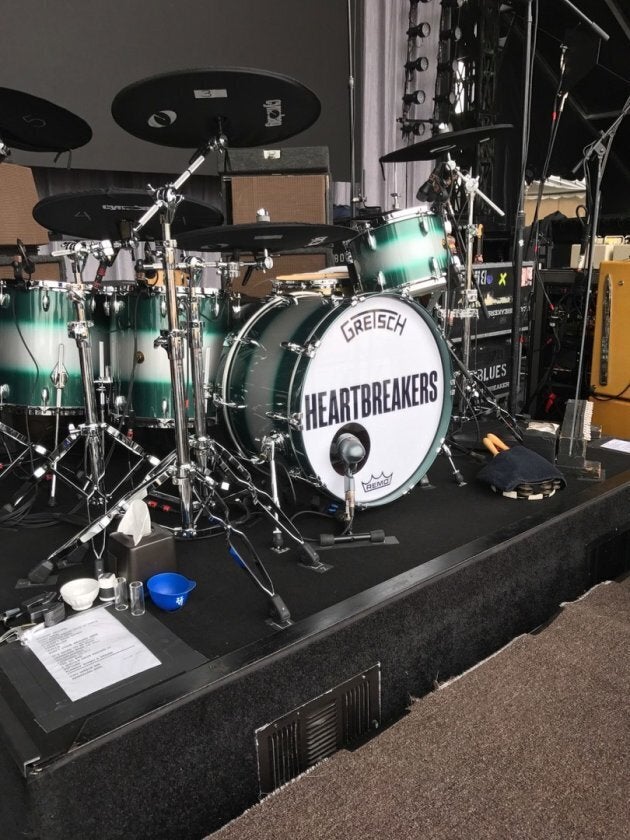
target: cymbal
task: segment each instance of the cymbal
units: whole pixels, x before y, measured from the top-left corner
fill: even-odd
[[[305,249],[312,247],[324,247],[333,243],[354,238],[358,233],[349,228],[339,226],[316,224],[257,222],[253,223],[219,227],[187,233],[178,238],[178,246],[187,250],[219,252],[233,251],[256,252],[266,250],[272,253]]]
[[[4,141],[8,147],[31,152],[63,152],[85,145],[92,137],[92,130],[84,120],[63,108],[38,97],[16,90],[0,87],[0,139]]]
[[[320,114],[321,106],[318,97],[303,85],[285,75],[244,68],[214,68],[173,72],[148,78],[126,87],[115,96],[111,108],[114,119],[127,132],[143,140],[170,147],[197,148],[223,134],[229,147],[249,147],[275,143],[298,134],[313,124]]]
[[[431,137],[382,156],[379,162],[406,162],[435,159],[446,153],[456,149],[466,149],[491,139],[497,134],[513,128],[509,123],[484,127],[475,127],[458,131],[440,133]]]
[[[152,198],[147,192],[124,189],[96,189],[98,190],[62,194],[42,199],[33,209],[33,216],[38,223],[52,232],[84,239],[113,241],[130,238],[131,228],[153,204]],[[221,224],[223,220],[223,213],[214,206],[190,199],[185,199],[178,205],[171,228],[173,235]],[[157,213],[139,233],[140,240],[159,240],[163,238]]]

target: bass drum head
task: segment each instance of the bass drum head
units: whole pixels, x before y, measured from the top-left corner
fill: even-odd
[[[295,468],[293,472],[320,487],[335,499],[344,500],[344,476],[335,445],[342,433],[354,434],[366,450],[355,474],[355,501],[361,507],[385,504],[408,492],[424,475],[440,450],[451,416],[450,361],[447,347],[427,312],[409,298],[395,294],[372,294],[358,300],[326,301],[319,296],[305,293],[273,298],[250,319],[233,342],[224,364],[222,386],[226,424],[238,448],[247,455],[259,454],[263,437],[277,431],[285,434],[284,456]]]

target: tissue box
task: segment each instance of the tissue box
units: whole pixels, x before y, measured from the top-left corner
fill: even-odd
[[[159,525],[151,524],[151,533],[143,537],[138,544],[134,546],[133,537],[116,531],[109,535],[109,552],[113,562],[112,570],[119,576],[125,577],[129,581],[138,580],[144,582],[152,575],[163,572],[173,572],[178,570],[175,549],[175,541],[172,533]]]

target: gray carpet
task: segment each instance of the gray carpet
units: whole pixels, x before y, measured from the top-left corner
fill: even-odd
[[[495,656],[413,704],[406,717],[355,752],[340,752],[271,796],[213,835],[213,840],[314,840],[388,838],[398,840],[475,838],[562,840],[569,838],[623,840],[630,836],[630,581],[599,585],[579,601],[566,605],[558,616],[537,634],[520,637]]]

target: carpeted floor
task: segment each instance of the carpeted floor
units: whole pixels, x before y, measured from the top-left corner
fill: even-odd
[[[621,840],[630,836],[630,578],[621,583],[600,584],[577,602],[566,605],[555,619],[535,635],[522,636],[490,659],[413,704],[407,716],[357,751],[339,753],[266,799],[212,836],[213,840],[351,840],[369,837],[397,840],[477,838],[566,840],[570,838]]]

